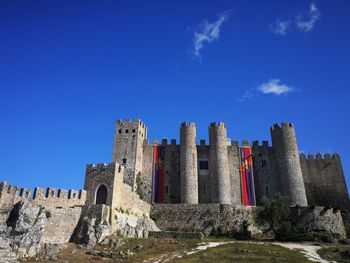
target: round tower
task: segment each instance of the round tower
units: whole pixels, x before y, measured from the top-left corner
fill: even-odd
[[[196,136],[196,129],[195,124],[191,122],[188,126],[185,122],[181,124],[180,133],[180,202],[187,204],[198,204],[198,180],[197,159]]]
[[[274,152],[275,162],[276,160],[278,174],[280,179],[281,192],[290,199],[291,205],[307,206],[307,201],[304,183],[302,173],[295,131],[293,124],[284,122],[280,127],[278,124],[273,125],[270,130]]]
[[[215,123],[211,123],[209,127],[209,133],[210,155],[210,175],[212,187],[212,203],[218,203],[231,204],[231,192],[230,185],[229,168],[228,159],[227,136],[226,127],[224,123],[219,123],[218,125]]]

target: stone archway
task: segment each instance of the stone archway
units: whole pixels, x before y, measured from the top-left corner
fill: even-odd
[[[106,204],[107,200],[107,189],[105,185],[101,185],[97,190],[96,195],[95,204]]]

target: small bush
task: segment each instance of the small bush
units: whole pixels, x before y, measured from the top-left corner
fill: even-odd
[[[160,219],[161,215],[160,217],[160,214],[156,213],[152,213],[151,215],[150,213],[150,217],[153,221],[157,222],[156,221]]]

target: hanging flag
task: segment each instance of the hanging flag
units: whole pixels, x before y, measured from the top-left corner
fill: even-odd
[[[164,162],[165,148],[164,146],[154,145],[153,148],[153,192],[152,199],[154,203],[164,203]]]
[[[243,205],[248,206],[256,206],[255,197],[254,181],[253,174],[253,170],[252,151],[250,146],[241,146],[243,147],[239,147],[240,159],[241,184],[242,202]]]

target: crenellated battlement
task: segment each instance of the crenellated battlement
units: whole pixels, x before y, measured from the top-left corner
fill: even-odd
[[[223,122],[214,122],[210,123],[209,129],[210,128],[225,128],[226,130],[226,124]]]
[[[269,142],[267,141],[262,141],[261,144],[258,140],[254,140],[252,143],[252,147],[260,147],[267,148],[271,147],[269,146]]]
[[[315,156],[311,153],[310,152],[307,156],[303,153],[300,154],[300,159],[308,161],[312,161],[329,160],[340,160],[339,154],[337,153],[329,154],[331,153],[326,153],[322,155],[321,153],[317,153]]]
[[[188,127],[195,128],[196,127],[194,122],[182,122],[181,124],[181,128]]]
[[[118,119],[116,121],[116,125],[118,126],[122,126],[126,125],[128,126],[132,125],[139,126],[143,128],[146,128],[146,125],[138,118],[137,118],[133,121],[129,118],[128,118],[123,121],[124,120]]]
[[[5,207],[10,206],[20,201],[28,201],[40,206],[57,207],[64,207],[77,205],[81,205],[85,204],[86,196],[86,190],[71,190],[59,189],[48,187],[45,191],[43,188],[37,187],[34,190],[32,198],[31,195],[31,190],[27,188],[23,188],[16,186],[11,185],[6,182],[0,182],[0,202],[1,206]]]
[[[281,130],[289,128],[294,128],[294,124],[293,123],[285,122],[280,123],[282,124],[276,123],[269,129],[272,131],[277,130]]]
[[[88,164],[86,167],[86,175],[92,176],[94,175],[102,172],[109,169],[114,169],[115,165],[114,163],[108,163],[110,164],[103,163],[100,163],[96,164]]]

